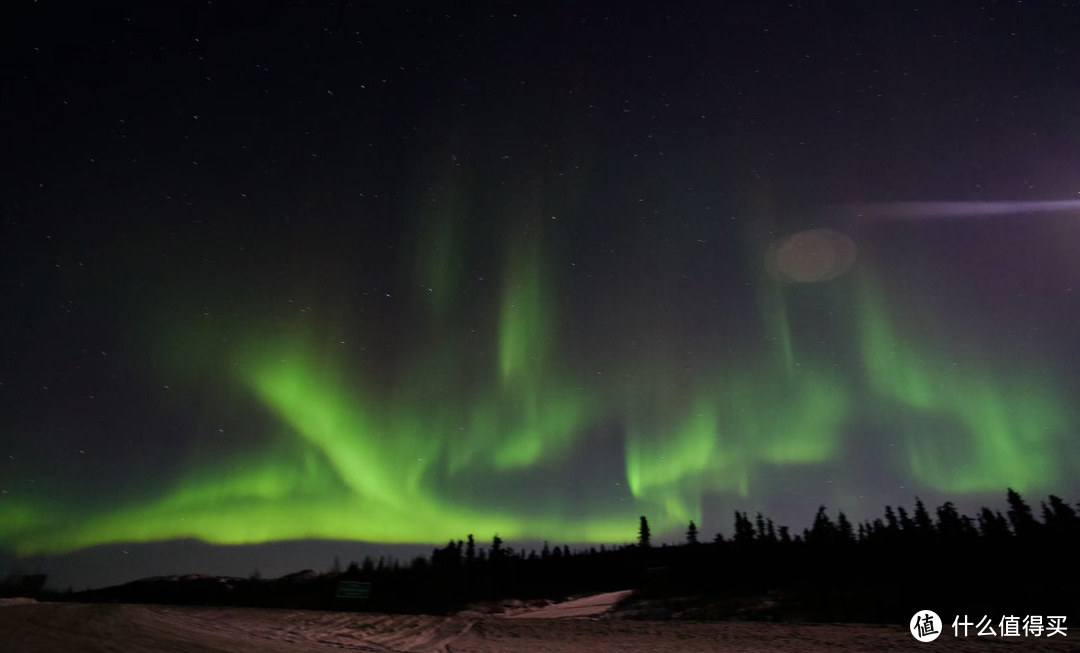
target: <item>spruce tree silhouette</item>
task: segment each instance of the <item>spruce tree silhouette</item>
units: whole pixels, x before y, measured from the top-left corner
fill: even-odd
[[[647,519],[645,516],[641,516],[639,522],[638,542],[640,547],[644,549],[650,548],[651,544],[651,534]]]
[[[934,525],[924,504],[920,498],[916,497],[914,516],[914,521],[915,531],[922,536],[928,537],[934,534]]]
[[[899,519],[900,529],[903,534],[910,537],[912,535],[916,532],[915,524],[909,516],[905,508],[901,506],[897,508],[897,512]]]
[[[1009,507],[1008,514],[1009,521],[1016,536],[1021,537],[1029,536],[1038,530],[1040,525],[1033,516],[1031,509],[1022,498],[1019,493],[1008,487],[1007,494],[1007,499]]]
[[[1051,494],[1041,505],[1042,509],[1043,520],[1048,530],[1056,534],[1069,535],[1076,535],[1080,530],[1080,521],[1075,510],[1060,498]]]
[[[881,518],[875,518],[866,524],[866,537],[867,541],[888,541],[893,535],[885,524]]]
[[[806,542],[821,545],[833,544],[836,541],[838,532],[836,525],[832,523],[827,514],[825,505],[821,505],[818,510],[811,528],[807,533],[806,538]]]
[[[744,512],[735,511],[735,527],[734,542],[738,544],[748,544],[754,541],[755,537],[755,531],[752,523]]]
[[[898,535],[901,529],[896,515],[892,507],[887,505],[885,509],[885,512],[887,535],[891,537]]]
[[[949,541],[972,537],[978,534],[969,518],[965,520],[958,512],[952,502],[947,502],[936,509],[938,519],[936,527],[936,532],[941,539]]]
[[[688,528],[686,534],[686,540],[687,544],[692,545],[698,544],[698,529],[694,521],[690,520]]]
[[[991,511],[988,507],[983,507],[978,518],[980,535],[989,540],[998,540],[1010,537],[1011,533],[1006,518],[998,511]]]
[[[855,543],[855,534],[851,523],[843,512],[838,512],[837,531],[840,541],[846,543]]]

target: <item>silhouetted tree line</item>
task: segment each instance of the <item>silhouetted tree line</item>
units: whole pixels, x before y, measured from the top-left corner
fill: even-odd
[[[1068,614],[1080,605],[1075,593],[1080,574],[1075,563],[1080,546],[1080,520],[1077,509],[1054,495],[1041,502],[1040,518],[1018,493],[1009,488],[1006,513],[983,507],[975,518],[960,513],[951,501],[930,512],[921,499],[916,498],[914,509],[886,506],[883,516],[855,524],[841,511],[833,519],[822,505],[810,525],[798,535],[758,513],[752,520],[746,512],[736,512],[734,536],[729,540],[718,534],[710,545],[694,545],[698,535],[688,529],[685,546],[651,549],[648,565],[664,569],[663,581],[642,588],[640,594],[656,598],[690,596],[718,598],[718,615],[765,619],[818,620],[901,621],[926,605],[942,614]]]
[[[683,545],[654,545],[646,516],[640,517],[636,544],[572,549],[544,543],[540,550],[514,550],[496,534],[488,545],[479,544],[471,534],[407,562],[367,557],[342,569],[338,559],[328,573],[302,572],[271,581],[257,576],[226,582],[195,578],[183,592],[175,585],[143,582],[73,595],[80,599],[233,604],[407,612],[444,612],[499,599],[561,598],[577,594],[634,588],[639,601],[698,606],[684,614],[701,618],[728,618],[904,622],[915,611],[929,607],[943,614],[1077,614],[1078,601],[1072,594],[1080,577],[1075,561],[1080,545],[1080,520],[1077,509],[1053,495],[1041,502],[1039,518],[1016,491],[1008,489],[1006,513],[983,507],[975,518],[960,514],[950,501],[930,512],[918,497],[912,511],[887,505],[883,516],[853,524],[842,511],[833,519],[822,505],[809,526],[797,535],[762,515],[736,511],[732,538],[718,534],[709,542],[700,541],[697,524],[689,522]],[[370,599],[336,599],[334,589],[341,580],[372,583]]]

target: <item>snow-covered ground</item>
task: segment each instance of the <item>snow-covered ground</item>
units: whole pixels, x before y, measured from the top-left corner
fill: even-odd
[[[584,610],[604,610],[614,602],[611,593],[561,604],[562,616],[579,618],[548,618],[560,604],[512,618],[470,615],[444,617],[285,610],[109,604],[48,603],[0,606],[0,650],[23,653],[116,651],[170,653],[264,653],[346,651],[431,653],[575,652],[604,653],[667,653],[700,651],[748,653],[770,651],[818,652],[929,650],[972,651],[1072,651],[1072,637],[1003,639],[982,637],[954,638],[947,632],[936,643],[918,643],[903,626],[889,627],[837,624],[783,624],[748,622],[639,621],[613,618],[581,618]]]
[[[528,607],[506,610],[501,616],[509,618],[578,618],[595,617],[610,612],[618,602],[631,594],[633,590],[624,590],[593,595],[570,600],[535,608]]]

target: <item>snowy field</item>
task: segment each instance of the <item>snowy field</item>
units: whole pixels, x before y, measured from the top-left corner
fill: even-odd
[[[618,653],[806,651],[891,651],[1075,651],[1071,637],[1050,639],[954,638],[949,631],[933,643],[919,644],[905,628],[839,624],[779,624],[752,622],[639,621],[613,618],[607,613],[619,595],[611,593],[531,610],[525,608],[498,616],[467,613],[451,617],[417,616],[288,610],[112,604],[47,603],[0,606],[0,648],[6,653],[106,651],[174,653],[188,652],[259,653],[335,651],[453,653],[498,653],[516,651],[535,653],[576,652]]]

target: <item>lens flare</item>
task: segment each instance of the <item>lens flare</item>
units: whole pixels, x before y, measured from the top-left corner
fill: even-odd
[[[808,283],[829,281],[839,277],[848,271],[856,260],[856,247],[851,238],[835,230],[820,228],[798,232],[773,245],[766,253],[766,267],[773,277],[782,281],[801,283]]]
[[[935,218],[962,217],[983,217],[1003,215],[1072,211],[1080,210],[1080,200],[1045,200],[1043,201],[939,201],[917,202],[891,202],[852,204],[847,208],[859,216],[887,219]]]

